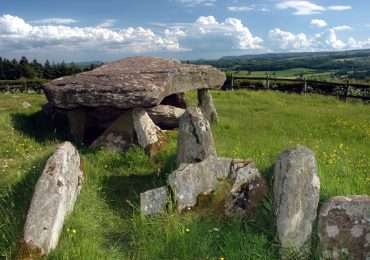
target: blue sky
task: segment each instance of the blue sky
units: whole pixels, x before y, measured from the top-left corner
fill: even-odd
[[[0,0],[0,56],[8,58],[18,58],[23,55],[43,61],[46,59],[58,61],[84,61],[97,60],[108,61],[127,56],[140,55],[151,55],[182,59],[217,58],[227,55],[237,55],[272,52],[327,51],[370,48],[370,0],[260,0],[256,1],[242,0],[134,0],[127,1],[113,0],[100,1],[96,0],[65,0],[61,1],[45,0]]]

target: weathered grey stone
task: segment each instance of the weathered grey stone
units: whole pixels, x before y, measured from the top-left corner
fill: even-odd
[[[76,75],[56,79],[44,85],[44,92],[49,102],[54,106],[61,108],[73,108],[81,106],[94,107],[106,106],[123,109],[138,107],[150,107],[159,105],[165,97],[173,94],[196,89],[218,88],[223,85],[226,78],[223,72],[210,66],[186,64],[181,64],[177,61],[151,57],[140,57],[131,57],[105,64],[91,71],[80,73]]]
[[[132,113],[133,117],[133,125],[136,133],[136,137],[139,145],[147,151],[151,156],[161,151],[164,145],[168,144],[166,135],[162,132],[160,128],[154,124],[154,123],[143,108],[135,108]]]
[[[311,235],[313,221],[316,217],[319,198],[320,183],[317,171],[317,164],[313,152],[307,148],[298,145],[297,147],[284,151],[278,158],[275,165],[275,172],[273,187],[275,216],[276,214],[277,235],[283,249],[288,248],[292,250],[297,250],[302,247]]]
[[[167,142],[167,138],[160,128],[155,125],[143,108],[136,108],[125,112],[114,121],[89,147],[93,149],[98,148],[104,148],[110,151],[124,151],[128,148],[130,144],[137,144],[144,148],[151,156],[159,152]]]
[[[258,170],[255,166],[254,162],[250,160],[233,160],[231,168],[231,176],[236,176],[236,179],[229,194],[225,200],[225,212],[227,216],[234,217],[250,218],[255,216],[259,209],[263,198],[269,194],[269,188],[265,180],[261,175]]]
[[[319,234],[321,245],[321,257],[324,259],[370,259],[370,196],[366,195],[359,195],[355,196],[339,196],[331,198],[322,206],[319,215]]]
[[[149,116],[153,121],[156,125],[157,125],[162,129],[170,130],[171,129],[178,128],[179,124],[180,118],[185,111],[184,109],[172,106],[166,105],[161,105],[154,107],[150,108],[146,108],[146,110]]]
[[[205,117],[211,123],[217,123],[218,119],[218,116],[215,107],[213,103],[212,97],[208,89],[199,89],[198,92],[198,105],[200,108],[202,113]]]
[[[180,167],[169,176],[168,180],[171,187],[174,192],[178,209],[180,212],[187,207],[192,207],[196,205],[198,195],[211,193],[215,189],[216,185],[219,181],[224,180],[229,177],[232,159],[213,156],[211,156],[198,163],[184,163],[180,165]]]
[[[168,187],[166,186],[162,187],[146,191],[146,192],[140,194],[140,204],[141,210],[144,214],[148,215],[152,215],[156,214],[163,213],[166,206],[169,202],[169,198]]]
[[[36,184],[30,207],[28,213],[24,229],[24,234],[23,238],[24,242],[23,247],[38,248],[42,254],[48,253],[52,250],[56,248],[63,225],[65,216],[71,212],[77,197],[80,191],[83,178],[83,174],[80,168],[80,157],[78,152],[70,142],[63,142],[57,149],[53,155],[49,158],[42,174]]]
[[[210,125],[206,118],[202,114],[199,108],[193,108],[189,107],[181,117],[180,117],[177,145],[177,152],[176,156],[177,164],[186,163],[199,162],[203,160],[209,156],[216,156],[216,151],[212,134]]]
[[[81,143],[84,143],[85,134],[86,126],[87,114],[85,108],[81,107],[81,108],[72,109],[67,112],[67,116],[69,124],[70,131],[71,133],[75,138],[75,139]]]
[[[115,152],[118,151],[124,151],[128,148],[130,144],[137,143],[137,139],[133,121],[133,109],[125,112],[116,119],[102,134],[102,135],[97,138],[89,147],[93,149],[99,148],[103,148],[107,150]]]

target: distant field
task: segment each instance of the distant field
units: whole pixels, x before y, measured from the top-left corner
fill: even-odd
[[[134,147],[125,153],[111,153],[103,151],[92,151],[79,147],[85,162],[85,181],[73,213],[68,218],[63,229],[60,244],[46,259],[221,259],[278,259],[278,245],[276,240],[271,198],[267,199],[257,218],[249,221],[224,219],[220,211],[206,214],[190,213],[180,215],[174,209],[161,216],[150,218],[142,216],[138,210],[140,192],[166,184],[166,178],[175,168],[176,138],[171,138],[170,144],[164,152],[152,158],[146,156],[141,149]],[[218,155],[233,158],[252,158],[271,186],[275,159],[285,149],[300,144],[312,149],[316,155],[321,183],[320,203],[335,195],[370,194],[370,106],[360,103],[345,103],[332,97],[316,95],[297,95],[262,91],[258,92],[241,90],[237,91],[216,91],[212,93],[220,119],[213,129]],[[30,94],[6,94],[0,95],[0,256],[11,259],[15,257],[17,246],[23,227],[34,185],[46,162],[59,142],[69,138],[68,131],[59,131],[49,125],[40,110],[40,106],[46,102],[44,95]],[[196,93],[188,93],[191,104],[196,105]],[[33,105],[28,109],[21,108],[25,100]],[[310,259],[319,259],[317,252],[313,250]],[[317,245],[317,237],[313,237],[313,245]]]
[[[232,71],[233,75],[238,76],[262,77],[266,76],[277,77],[290,77],[295,78],[302,77],[307,79],[326,80],[333,79],[332,75],[333,76],[335,72],[334,70],[330,71],[321,72],[316,70],[303,68],[296,68],[292,69],[273,71],[250,71],[252,72],[244,71]]]

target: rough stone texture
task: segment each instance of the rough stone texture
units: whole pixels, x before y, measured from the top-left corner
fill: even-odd
[[[235,217],[250,218],[255,216],[259,209],[263,198],[269,194],[269,188],[265,180],[261,175],[258,170],[255,166],[254,162],[250,160],[233,160],[231,168],[231,176],[236,176],[236,179],[228,196],[225,201],[225,212],[227,216]]]
[[[192,207],[196,205],[198,195],[211,193],[215,188],[217,183],[221,180],[225,180],[229,176],[232,159],[213,156],[211,156],[201,162],[197,163],[184,163],[180,165],[180,167],[169,176],[168,180],[171,187],[174,192],[178,209],[180,212],[187,207]]]
[[[206,118],[202,114],[200,108],[193,108],[189,107],[181,117],[180,117],[177,145],[177,164],[186,163],[199,162],[203,160],[207,157],[212,155],[216,155],[216,151],[210,125]]]
[[[93,149],[98,148],[104,148],[111,151],[124,151],[128,148],[130,144],[137,144],[144,148],[151,155],[153,155],[160,151],[165,144],[167,144],[167,138],[160,128],[155,125],[143,108],[136,108],[125,112],[114,121],[89,147]]]
[[[136,135],[133,123],[133,118],[132,114],[133,110],[130,110],[125,112],[121,115],[101,134],[89,147],[93,149],[99,148],[103,148],[110,151],[124,151],[128,148],[131,143],[137,143]]]
[[[67,116],[71,133],[75,138],[75,139],[81,143],[84,143],[86,126],[87,116],[87,112],[86,114],[85,108],[81,107],[81,108],[72,109],[67,112]]]
[[[355,196],[339,196],[329,199],[321,208],[319,216],[319,234],[321,245],[321,255],[323,259],[370,259],[370,196],[364,195],[359,195]]]
[[[152,215],[162,213],[169,202],[169,198],[168,187],[166,186],[162,187],[146,191],[146,192],[140,194],[140,204],[141,210],[144,214],[148,215]]]
[[[186,99],[185,93],[181,92],[181,93],[172,94],[164,98],[161,103],[163,105],[168,105],[180,108],[185,109],[188,107],[188,103]]]
[[[202,89],[198,90],[198,105],[200,108],[202,113],[207,119],[210,123],[217,123],[218,119],[218,116],[215,107],[213,103],[212,97],[208,89]]]
[[[171,129],[178,128],[179,122],[181,117],[185,111],[184,109],[172,106],[166,105],[160,105],[158,106],[146,109],[146,110],[149,116],[153,121],[156,125],[157,125],[162,129],[170,130]]]
[[[283,249],[288,248],[296,249],[301,248],[310,236],[312,229],[312,224],[316,217],[319,198],[320,183],[317,172],[317,164],[314,155],[312,151],[302,146],[299,146],[285,151],[278,157],[275,167],[275,177],[273,185],[274,205],[277,228],[277,235]]]
[[[47,253],[56,248],[63,225],[65,216],[73,210],[73,206],[80,191],[83,178],[83,174],[80,169],[80,157],[77,151],[70,142],[63,142],[57,149],[53,155],[49,158],[42,174],[36,184],[30,207],[28,213],[24,229],[24,234],[23,238],[25,247],[38,248],[42,254]]]
[[[141,147],[145,149],[151,155],[158,153],[163,147],[163,146],[167,144],[167,138],[165,134],[161,130],[158,126],[156,126],[147,113],[143,108],[135,108],[132,113],[133,119],[133,126],[135,130],[138,143]]]
[[[196,89],[218,88],[223,85],[226,78],[224,73],[210,66],[202,65],[182,64],[177,61],[151,57],[138,56],[126,58],[103,65],[91,71],[80,73],[76,75],[56,79],[44,85],[44,92],[49,102],[54,106],[61,108],[73,108],[81,106],[96,107],[106,106],[123,109],[138,107],[150,107],[159,105],[165,97],[173,94]]]

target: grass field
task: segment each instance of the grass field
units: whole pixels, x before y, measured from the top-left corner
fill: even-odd
[[[250,71],[252,72],[244,71],[235,71],[232,73],[236,76],[240,76],[261,77],[269,76],[274,77],[279,77],[298,78],[302,76],[307,79],[324,80],[328,80],[333,79],[332,76],[335,72],[334,70],[325,71],[323,72],[312,69],[302,68],[295,68],[293,69],[282,70],[274,71]]]
[[[271,199],[267,199],[257,218],[247,221],[225,219],[219,211],[207,215],[190,212],[180,215],[173,209],[161,216],[150,218],[142,216],[138,210],[139,192],[166,184],[166,178],[175,168],[176,139],[172,138],[170,144],[164,152],[153,158],[146,156],[140,148],[133,147],[126,153],[95,152],[79,147],[85,163],[85,181],[73,213],[67,218],[58,248],[49,255],[46,259],[221,259],[278,259],[278,247],[276,239]],[[315,152],[318,164],[321,187],[320,203],[335,195],[370,194],[370,106],[360,103],[345,103],[332,97],[313,95],[304,96],[269,92],[217,91],[212,93],[220,118],[218,124],[212,127],[219,156],[236,158],[252,158],[271,185],[274,163],[278,155],[285,149],[299,144],[307,146]],[[35,183],[44,166],[47,159],[60,141],[70,138],[66,131],[60,131],[49,125],[40,110],[40,106],[45,102],[44,96],[35,94],[0,94],[0,256],[11,259],[16,256],[17,243],[20,238]],[[187,95],[193,105],[196,101],[195,92]],[[32,106],[28,109],[22,108],[22,101],[28,101]],[[317,250],[313,249],[311,259],[318,259]],[[317,238],[313,237],[313,245],[317,245]]]

